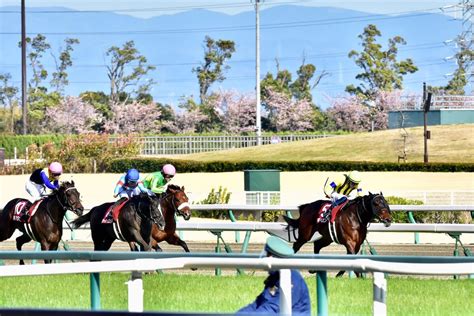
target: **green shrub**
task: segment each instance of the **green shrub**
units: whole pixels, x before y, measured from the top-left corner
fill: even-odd
[[[216,192],[213,187],[210,192],[206,198],[198,202],[197,204],[228,204],[230,199],[231,193],[227,191],[227,188],[223,188],[220,185]],[[211,210],[209,211],[202,211],[195,215],[197,217],[220,219],[226,218],[228,210]]]
[[[165,163],[172,163],[177,167],[178,171],[183,173],[204,172],[227,172],[247,170],[268,169],[277,169],[283,171],[345,171],[349,170],[370,171],[413,171],[436,172],[474,172],[474,163],[432,163],[428,164],[418,163],[406,163],[402,164],[394,163],[356,162],[326,161],[241,161],[237,162],[219,161],[206,162],[164,158],[131,158],[125,159],[122,158],[111,161],[108,172],[121,172],[133,165],[143,172],[152,172],[159,169]]]
[[[465,211],[459,211],[455,212],[447,211],[432,211],[428,212],[413,212],[413,217],[417,223],[451,223],[468,224],[472,222],[471,212]],[[393,196],[385,197],[387,201],[390,205],[421,205],[424,203],[419,200],[407,199]],[[410,223],[408,216],[408,212],[400,211],[392,211],[392,218],[394,223]]]
[[[423,202],[419,200],[408,199],[400,197],[392,196],[387,196],[385,198],[389,205],[419,205],[423,204]],[[410,222],[408,218],[408,212],[402,211],[393,211],[391,212],[392,216],[392,222],[397,223],[410,223]],[[422,214],[421,212],[414,212],[413,211],[415,220],[417,221],[421,220]]]

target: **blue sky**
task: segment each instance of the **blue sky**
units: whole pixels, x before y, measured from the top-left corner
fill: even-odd
[[[173,14],[179,12],[197,8],[202,8],[222,12],[229,14],[236,14],[245,11],[253,10],[253,1],[249,0],[175,0],[171,1],[167,0],[98,0],[26,0],[26,7],[63,7],[78,10],[103,10],[107,11],[116,10],[117,13],[127,14],[138,17],[146,18],[163,14]],[[339,1],[309,0],[261,0],[262,5],[262,9],[274,5],[285,4],[311,6],[327,6],[350,9],[372,13],[389,14],[395,14],[408,11],[427,10],[433,11],[435,9],[457,4],[456,0],[447,1],[431,0],[375,0],[357,1],[353,0]],[[20,0],[0,0],[0,6],[20,5]]]

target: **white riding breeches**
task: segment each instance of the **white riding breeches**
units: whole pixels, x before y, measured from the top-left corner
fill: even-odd
[[[45,186],[44,185],[35,183],[29,180],[26,183],[25,187],[26,191],[30,194],[31,197],[30,200],[32,203],[42,198],[42,197],[47,195],[48,193]]]

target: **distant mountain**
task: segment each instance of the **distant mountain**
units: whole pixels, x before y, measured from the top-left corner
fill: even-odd
[[[108,90],[105,51],[112,46],[120,46],[128,40],[134,40],[139,51],[157,68],[152,77],[159,83],[152,92],[156,101],[176,105],[181,95],[198,95],[198,84],[192,68],[197,66],[203,58],[203,41],[206,34],[215,39],[230,39],[236,42],[236,52],[229,64],[232,68],[226,73],[227,81],[213,85],[212,89],[235,89],[243,91],[253,91],[255,84],[255,12],[247,12],[235,15],[229,15],[203,10],[193,10],[172,15],[164,15],[148,19],[141,19],[121,14],[72,11],[64,13],[70,9],[48,7],[39,9],[29,8],[27,12],[27,32],[30,37],[42,32],[57,53],[66,37],[78,38],[80,42],[73,53],[74,65],[69,71],[71,83],[66,92],[74,96],[85,90]],[[407,41],[407,45],[400,47],[399,58],[411,57],[419,68],[417,73],[405,77],[405,89],[420,93],[423,80],[432,85],[441,85],[448,82],[444,75],[453,71],[456,67],[452,61],[446,62],[442,59],[455,53],[454,48],[442,43],[461,34],[461,23],[441,14],[417,13],[398,16],[376,15],[362,12],[332,8],[293,6],[277,6],[261,11],[261,77],[269,71],[276,73],[276,57],[280,66],[295,73],[304,58],[306,63],[314,63],[318,73],[324,70],[330,73],[313,92],[316,101],[325,107],[325,95],[341,95],[346,85],[359,82],[353,78],[361,71],[347,55],[351,49],[361,50],[359,35],[368,24],[376,24],[383,36],[380,42],[385,48],[388,38],[399,35]],[[0,73],[9,72],[20,85],[20,50],[17,45],[20,39],[20,7],[0,7]],[[54,63],[50,57],[45,63],[52,72]]]

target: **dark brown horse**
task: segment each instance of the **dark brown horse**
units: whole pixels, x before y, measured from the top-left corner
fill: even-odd
[[[321,200],[299,206],[300,217],[297,219],[292,219],[285,216],[284,217],[288,224],[288,230],[291,227],[298,230],[298,236],[296,241],[292,246],[296,253],[304,244],[310,240],[316,232],[322,236],[314,242],[314,253],[318,254],[320,250],[334,242],[344,245],[348,254],[357,254],[367,234],[367,228],[370,222],[375,218],[382,222],[386,227],[390,226],[392,220],[389,206],[382,193],[378,194],[374,194],[370,193],[364,196],[358,197],[348,202],[337,214],[332,224],[330,219],[325,223],[319,223],[320,215],[320,211],[324,206],[328,207],[331,201]],[[336,276],[341,276],[345,271],[340,271]]]
[[[165,221],[164,227],[158,227],[158,225],[153,225],[152,234],[153,239],[152,242],[152,247],[158,251],[162,250],[157,243],[165,241],[169,244],[181,246],[188,253],[189,249],[185,241],[184,241],[176,234],[176,225],[175,214],[181,215],[187,221],[191,216],[191,211],[188,198],[184,190],[184,187],[180,187],[175,185],[169,185],[166,192],[162,195],[160,204],[163,217]]]
[[[17,198],[8,202],[4,208],[0,216],[0,242],[10,238],[16,229],[20,230],[23,234],[16,238],[16,248],[20,251],[23,245],[32,240],[39,242],[42,250],[57,250],[60,241],[62,237],[63,229],[62,225],[65,214],[68,209],[78,215],[82,215],[83,207],[80,201],[80,195],[73,182],[63,182],[58,189],[48,196],[34,203],[34,209],[36,210],[26,221],[22,219],[22,212],[29,210],[32,204],[29,200],[21,198]],[[52,260],[45,260],[45,263],[50,263]],[[24,264],[23,260],[20,260],[20,264]]]
[[[91,234],[94,244],[94,250],[100,250],[104,251],[109,250],[113,242],[117,239],[128,242],[132,250],[138,250],[133,243],[139,243],[141,251],[151,251],[150,245],[151,231],[153,223],[157,221],[159,217],[159,200],[157,196],[151,196],[143,193],[124,201],[115,221],[109,221],[105,218],[110,208],[116,202],[108,202],[92,208],[89,212],[78,218],[72,222],[74,228],[77,228],[90,221]]]

